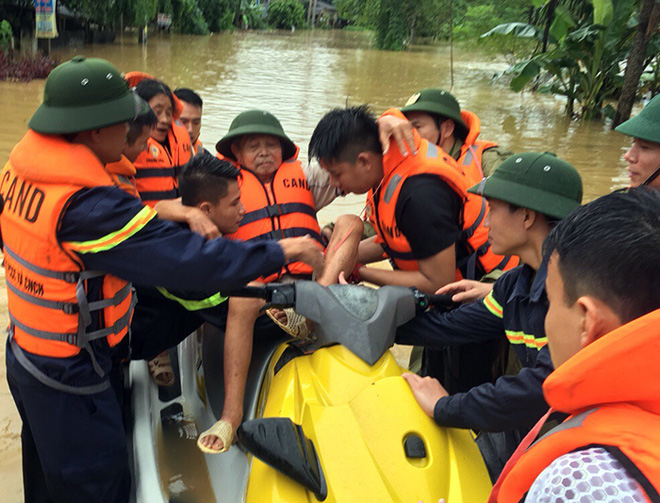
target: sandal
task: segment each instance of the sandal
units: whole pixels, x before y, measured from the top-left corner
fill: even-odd
[[[312,333],[308,321],[305,317],[297,313],[291,308],[287,308],[282,311],[286,314],[286,324],[284,324],[278,320],[276,314],[275,316],[276,309],[271,308],[266,311],[266,313],[276,325],[293,337],[299,339],[311,339]]]
[[[233,442],[234,438],[234,430],[232,426],[228,421],[222,419],[213,424],[210,428],[199,435],[197,442],[198,448],[203,452],[209,454],[219,454],[227,451]],[[201,443],[204,438],[210,436],[214,436],[220,439],[223,444],[223,448],[219,450],[210,449]]]
[[[166,350],[161,353],[156,357],[148,362],[148,366],[149,372],[154,382],[160,387],[168,387],[174,385],[175,379],[173,369],[171,363],[169,352]]]

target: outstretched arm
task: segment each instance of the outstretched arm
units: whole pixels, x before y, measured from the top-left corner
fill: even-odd
[[[433,293],[440,287],[452,281],[455,277],[455,255],[454,244],[450,247],[428,258],[422,260],[418,260],[419,270],[413,271],[394,270],[394,271],[365,267],[361,267],[359,271],[361,278],[366,281],[379,285],[388,285],[413,286],[426,293]]]

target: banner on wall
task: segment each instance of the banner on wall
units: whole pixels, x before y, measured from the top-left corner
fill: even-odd
[[[35,7],[36,29],[36,38],[48,38],[50,39],[58,37],[56,17],[56,0],[33,0]]]

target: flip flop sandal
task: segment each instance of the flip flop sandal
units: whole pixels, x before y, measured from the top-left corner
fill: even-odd
[[[148,362],[149,373],[156,384],[160,387],[168,387],[173,385],[175,381],[173,368],[172,367],[170,357],[168,352],[164,351],[155,358],[149,361]]]
[[[232,444],[234,439],[234,430],[232,426],[228,421],[222,419],[213,424],[209,429],[205,431],[198,437],[197,444],[198,448],[203,452],[209,454],[219,454],[227,451]],[[214,436],[220,439],[223,444],[223,448],[219,450],[211,449],[202,444],[202,440],[209,436]]]
[[[312,333],[305,317],[297,313],[291,308],[287,308],[282,311],[286,314],[287,320],[285,324],[278,320],[275,314],[275,309],[271,308],[266,311],[266,313],[276,325],[293,337],[299,339],[309,339],[312,337]]]

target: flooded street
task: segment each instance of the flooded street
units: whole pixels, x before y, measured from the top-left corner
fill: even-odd
[[[188,36],[151,36],[146,48],[127,38],[108,46],[58,49],[55,53],[63,62],[78,54],[107,58],[123,72],[135,70],[151,73],[173,87],[189,87],[197,91],[205,101],[201,138],[208,150],[215,152],[214,145],[227,130],[235,114],[250,108],[267,109],[279,118],[286,132],[301,148],[301,157],[306,158],[309,138],[318,120],[329,109],[347,104],[369,103],[377,114],[392,106],[402,106],[414,92],[427,87],[450,89],[449,47],[418,47],[399,53],[371,50],[368,33],[318,30],[294,32],[241,32],[200,37]],[[563,100],[547,95],[515,94],[502,82],[491,83],[491,77],[508,66],[502,59],[460,49],[454,49],[454,93],[463,108],[476,113],[482,121],[481,138],[496,141],[505,148],[514,151],[552,151],[572,163],[583,176],[586,201],[628,184],[623,154],[630,143],[630,138],[612,131],[601,123],[576,123],[563,116]],[[0,486],[4,491],[2,500],[11,503],[22,501],[19,437],[20,422],[6,385],[3,342],[0,369]],[[0,82],[0,109],[3,113],[3,125],[0,129],[0,162],[4,165],[13,146],[25,132],[28,120],[41,101],[44,81],[34,81],[27,84]],[[343,212],[360,213],[364,196],[349,196],[321,212],[319,219],[324,224]],[[0,293],[0,315],[6,326],[6,293],[3,284]]]

